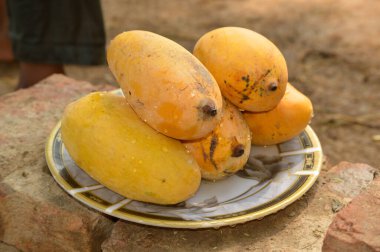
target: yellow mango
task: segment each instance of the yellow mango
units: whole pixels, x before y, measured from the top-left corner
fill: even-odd
[[[221,117],[222,103],[222,98],[220,90],[214,78],[204,66],[189,52],[177,43],[162,36],[146,31],[130,31],[119,34],[112,40],[107,51],[107,58],[109,67],[120,85],[128,102],[141,119],[158,131],[173,138],[186,140],[200,138],[211,132],[218,123]]]
[[[250,130],[241,113],[235,106],[224,100],[224,109],[222,119],[220,123],[208,136],[201,139],[189,141],[185,141],[184,144],[197,161],[201,169],[202,178],[210,180],[218,180],[235,173],[244,167],[248,159],[251,147],[251,135]]]
[[[256,145],[271,145],[281,143],[291,139],[301,133],[306,127],[312,118],[313,112],[313,108],[310,99],[300,92],[289,83],[288,82],[286,93],[277,106],[272,110],[265,112],[258,113],[244,112],[242,113],[247,122],[253,134],[252,143]]]
[[[163,135],[151,128],[138,117],[123,97],[103,92],[96,92],[88,95],[68,105],[64,113],[61,128],[63,141],[71,157],[83,170],[100,183],[112,190],[130,199],[160,204],[174,204],[186,200],[196,192],[200,184],[201,177],[198,165],[192,156],[188,154],[181,142]]]
[[[284,95],[288,78],[286,62],[280,51],[273,43],[263,36],[253,31],[247,29],[236,27],[223,27],[209,32],[202,36],[195,45],[194,54],[207,68],[213,75],[217,81],[223,95],[225,97],[240,109],[256,112],[268,111],[276,106]]]

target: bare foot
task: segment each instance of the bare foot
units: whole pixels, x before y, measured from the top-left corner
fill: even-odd
[[[45,78],[53,74],[58,73],[64,73],[64,70],[63,65],[55,64],[48,64],[32,63],[20,62],[20,72],[19,81],[17,89],[26,88],[27,88],[35,84]]]

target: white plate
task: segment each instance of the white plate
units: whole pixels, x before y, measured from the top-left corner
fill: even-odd
[[[125,220],[148,225],[177,228],[198,228],[217,227],[236,224],[263,217],[276,212],[284,208],[299,198],[311,187],[318,177],[322,164],[322,152],[319,140],[309,125],[300,135],[285,143],[266,147],[258,146],[252,146],[250,157],[251,163],[244,170],[222,181],[212,182],[203,180],[197,194],[185,202],[172,206],[163,206],[130,200],[108,189],[94,180],[75,164],[68,153],[61,139],[60,122],[51,133],[46,146],[46,159],[52,175],[61,187],[72,196],[86,205],[99,211]],[[265,169],[259,169],[262,165]],[[115,92],[121,94],[120,90]]]

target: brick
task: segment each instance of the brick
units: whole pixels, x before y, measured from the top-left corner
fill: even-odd
[[[376,178],[371,184],[366,191],[362,193],[351,201],[347,206],[338,213],[329,227],[326,234],[323,245],[323,251],[329,252],[342,251],[348,252],[365,251],[380,251],[380,178]]]

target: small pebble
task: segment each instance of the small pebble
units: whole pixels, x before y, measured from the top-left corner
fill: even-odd
[[[323,232],[321,230],[315,229],[317,230],[313,230],[313,233],[314,237],[320,238],[321,236],[322,238]]]
[[[296,213],[293,211],[287,214],[289,215],[287,216],[292,217],[296,216]]]
[[[376,134],[378,135],[373,135],[372,138],[373,141],[380,141],[380,134]]]
[[[333,199],[331,204],[331,208],[334,213],[336,213],[340,211],[343,207],[344,206],[343,203],[342,203],[339,201],[335,199]]]

